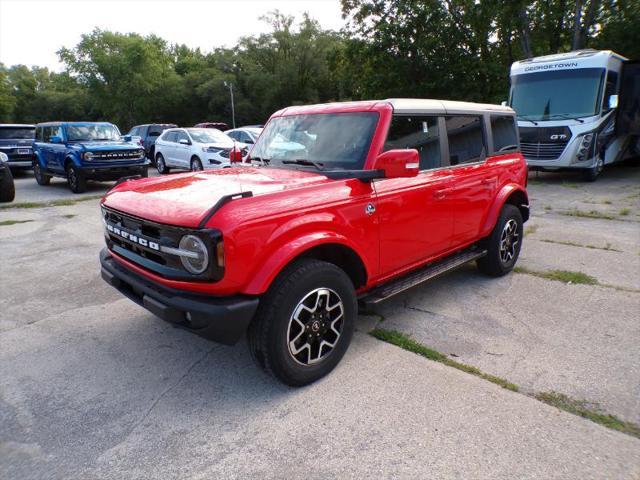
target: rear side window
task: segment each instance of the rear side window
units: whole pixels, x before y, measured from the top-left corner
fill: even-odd
[[[450,165],[456,165],[481,161],[485,156],[487,151],[484,138],[482,116],[446,116],[445,121],[449,146]]]
[[[171,131],[166,133],[162,136],[162,140],[166,141],[167,142],[176,142],[177,140],[177,132],[173,131]]]
[[[508,115],[491,115],[490,119],[493,143],[494,152],[503,152],[516,151],[518,148],[518,138],[515,117]]]
[[[402,116],[394,116],[390,128],[384,148],[385,151],[393,149],[414,149],[418,150],[420,161],[420,170],[426,170],[442,167],[440,144],[440,134],[437,116]]]

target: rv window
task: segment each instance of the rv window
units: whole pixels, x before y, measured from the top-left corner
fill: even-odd
[[[501,152],[516,151],[518,148],[518,136],[514,117],[509,115],[491,115],[491,127],[494,152],[500,153]]]
[[[487,151],[483,133],[482,120],[482,116],[450,116],[445,118],[449,146],[450,164],[454,165],[477,162],[482,160]]]
[[[442,167],[440,147],[440,137],[438,125],[438,117],[434,116],[394,116],[392,121],[384,148],[384,150],[399,149],[414,149],[418,150],[420,159],[420,170],[424,170]]]

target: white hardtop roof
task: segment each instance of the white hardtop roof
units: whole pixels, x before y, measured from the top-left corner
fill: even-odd
[[[0,128],[35,128],[35,125],[31,124],[0,124]]]
[[[628,59],[610,50],[603,50],[601,51],[590,49],[572,51],[567,53],[555,54],[531,58],[514,62],[511,67],[511,75],[516,75],[526,73],[533,73],[537,72],[584,68],[606,68],[610,59],[613,58],[624,62]]]
[[[457,101],[426,99],[397,98],[384,100],[392,105],[395,113],[422,113],[445,114],[462,114],[485,113],[498,113],[516,114],[510,107],[492,104],[487,104]]]

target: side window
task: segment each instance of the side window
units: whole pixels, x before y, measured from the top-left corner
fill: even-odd
[[[57,136],[63,139],[63,135],[62,128],[61,126],[55,126],[51,127],[51,136]]]
[[[393,149],[414,149],[418,150],[420,159],[420,170],[424,170],[436,168],[443,166],[440,148],[440,135],[437,116],[423,116],[399,115],[393,117],[387,138],[384,147],[385,151]]]
[[[43,127],[37,127],[36,130],[36,141],[39,142],[43,142],[44,140],[43,131]]]
[[[614,71],[608,71],[606,81],[605,93],[604,98],[603,110],[606,111],[610,110],[609,105],[609,99],[611,95],[616,95],[618,92],[618,73]]]
[[[232,132],[228,132],[227,135],[233,139],[236,140],[240,140],[240,136],[238,131],[234,131]]]
[[[482,160],[487,151],[484,139],[482,116],[446,116],[445,121],[449,146],[450,164],[454,165],[477,162]]]
[[[169,142],[176,142],[177,140],[177,132],[173,131],[171,131],[166,133],[165,133],[162,138],[164,141]]]
[[[154,127],[149,127],[149,129],[148,136],[152,137],[156,137],[160,135],[162,133],[162,129],[159,127],[152,126]]]
[[[53,134],[52,133],[52,127],[48,126],[42,128],[43,134],[43,142],[50,143],[50,139]]]
[[[494,151],[495,152],[503,152],[514,151],[518,149],[518,141],[517,130],[515,121],[515,117],[508,115],[491,115],[490,119]]]

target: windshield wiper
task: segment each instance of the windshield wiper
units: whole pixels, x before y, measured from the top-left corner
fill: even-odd
[[[306,159],[296,159],[294,160],[282,160],[283,165],[284,164],[294,164],[306,166],[312,166],[319,170],[323,170],[323,164],[321,163]]]
[[[567,119],[573,119],[579,121],[580,123],[584,123],[584,120],[578,117],[573,117],[568,114],[562,113],[557,113],[553,114],[547,115],[548,118],[557,117],[559,117]]]
[[[539,123],[535,121],[527,118],[524,116],[518,116],[517,118],[520,120],[528,121],[537,126],[538,124]]]

